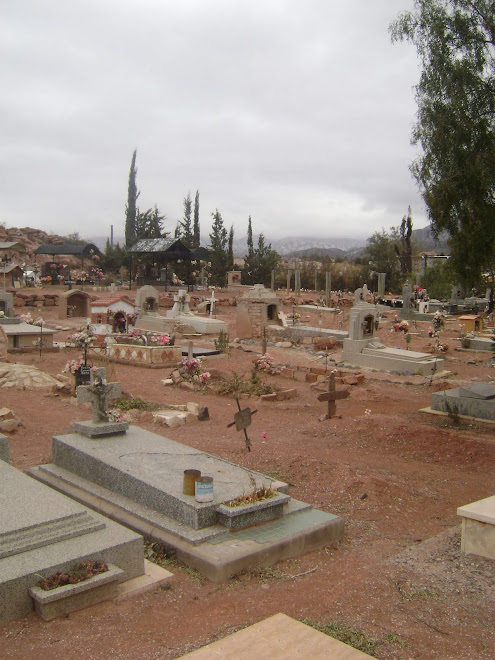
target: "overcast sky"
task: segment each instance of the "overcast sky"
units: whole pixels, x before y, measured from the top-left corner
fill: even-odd
[[[375,230],[398,225],[411,204],[414,229],[427,225],[423,203],[408,168],[416,152],[409,139],[416,112],[413,89],[420,75],[415,49],[407,44],[391,45],[388,26],[401,11],[413,8],[412,0],[120,0],[3,0],[0,15],[1,90],[0,101],[0,221],[11,227],[30,226],[61,234],[79,232],[82,236],[109,235],[112,224],[116,235],[123,235],[130,161],[136,147],[141,211],[156,205],[167,217],[165,229],[172,232],[183,213],[183,198],[199,189],[202,241],[207,244],[212,211],[220,210],[227,230],[233,224],[236,239],[245,236],[250,214],[254,233],[264,232],[266,239],[297,236],[368,238]]]

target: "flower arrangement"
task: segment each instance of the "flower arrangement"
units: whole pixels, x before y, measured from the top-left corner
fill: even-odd
[[[408,333],[409,331],[409,325],[407,321],[400,321],[397,319],[394,323],[392,327],[392,331],[397,332],[401,332]]]
[[[35,325],[40,327],[44,324],[44,320],[40,317],[34,320],[32,316],[29,312],[25,314],[20,315],[21,321],[31,325]]]
[[[432,321],[433,333],[437,333],[442,329],[444,328],[445,324],[445,316],[439,309],[434,315]]]
[[[264,371],[269,374],[275,375],[281,373],[281,370],[273,364],[274,360],[267,352],[258,359],[254,362],[254,366],[255,370]]]
[[[234,274],[232,277],[232,279],[236,281],[239,280],[239,276],[238,274]]]
[[[81,367],[85,364],[82,356],[79,357],[79,358],[67,361],[66,366],[62,369],[62,373],[68,373],[75,374],[80,371]]]
[[[164,334],[152,333],[149,338],[151,342],[151,343],[155,344],[168,345],[170,342],[170,336]]]
[[[181,375],[184,380],[195,381],[202,385],[206,385],[211,378],[211,374],[208,372],[201,372],[201,361],[196,358],[189,359],[185,357],[182,360],[182,367],[180,370]]]
[[[68,342],[74,344],[78,347],[82,348],[87,347],[92,345],[96,338],[96,336],[92,334],[91,330],[89,328],[85,328],[85,329],[73,334],[68,338]]]
[[[42,283],[46,283],[47,284],[51,282],[52,281],[52,277],[49,275],[45,276],[42,276],[40,279]]]
[[[272,497],[276,495],[277,491],[270,486],[263,485],[259,488],[254,487],[250,493],[240,495],[230,501],[225,503],[227,507],[234,507],[252,504]]]
[[[70,572],[66,573],[58,572],[40,581],[38,586],[44,590],[51,590],[61,586],[78,583],[94,576],[109,571],[108,566],[105,562],[97,560],[81,561],[72,568]]]

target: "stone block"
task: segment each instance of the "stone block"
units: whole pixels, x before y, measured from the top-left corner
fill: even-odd
[[[312,383],[316,383],[318,380],[318,376],[316,373],[308,372],[310,373],[306,373],[306,382]]]
[[[59,616],[63,616],[100,602],[114,598],[117,594],[117,588],[118,582],[124,572],[116,566],[110,564],[107,571],[81,582],[62,586],[48,591],[36,586],[29,589],[29,594],[34,601],[36,611],[44,620],[49,621]]]
[[[260,399],[263,401],[274,401],[278,400],[277,397],[277,393],[270,393],[272,394],[261,395]]]
[[[10,458],[9,439],[6,435],[0,434],[0,460],[10,464]]]

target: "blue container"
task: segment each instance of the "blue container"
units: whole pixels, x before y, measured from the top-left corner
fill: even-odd
[[[195,482],[195,497],[196,501],[202,503],[209,502],[213,501],[213,477],[207,476],[202,476],[197,478]]]

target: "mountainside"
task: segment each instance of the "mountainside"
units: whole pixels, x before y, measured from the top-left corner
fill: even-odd
[[[54,234],[49,234],[41,230],[29,227],[19,228],[7,228],[0,224],[0,242],[18,242],[23,244],[26,248],[26,252],[19,253],[19,258],[15,260],[28,263],[34,260],[34,252],[40,245],[44,244],[59,245],[67,242],[67,238]],[[37,258],[40,263],[45,260],[45,256],[41,255]]]

